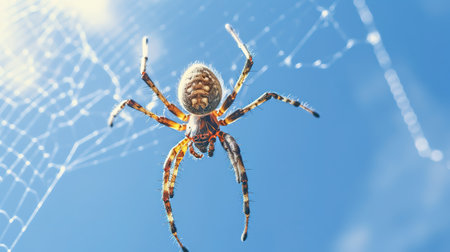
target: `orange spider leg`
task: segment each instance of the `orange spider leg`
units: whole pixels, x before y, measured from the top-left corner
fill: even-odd
[[[193,147],[192,142],[189,144],[189,150],[192,156],[193,155],[195,158],[200,159],[203,157],[203,154],[199,154],[195,151]]]
[[[163,182],[163,187],[162,200],[163,200],[167,216],[172,235],[173,235],[181,248],[182,248],[183,252],[187,252],[188,251],[186,247],[184,247],[177,235],[177,230],[175,225],[170,201],[169,186],[170,169],[172,164],[172,162],[177,155],[187,144],[191,140],[188,138],[186,138],[181,141],[174,147],[172,148],[167,157],[164,165]]]
[[[159,90],[154,83],[150,78],[146,72],[146,65],[148,58],[148,38],[144,37],[142,41],[143,57],[142,55],[141,66],[141,72],[142,76],[141,77],[148,86],[154,91],[157,96],[164,104],[169,110],[171,112],[180,119],[184,121],[188,121],[189,117],[189,116],[185,114],[175,105],[169,102],[165,97]]]
[[[187,143],[186,145],[184,145],[178,153],[176,157],[176,161],[174,167],[172,171],[169,188],[169,194],[170,198],[173,198],[174,194],[174,188],[177,175],[179,166],[184,157],[188,147]]]
[[[158,116],[155,114],[149,111],[133,100],[129,99],[130,100],[125,100],[123,101],[113,109],[108,120],[108,125],[113,126],[113,122],[116,116],[123,110],[126,105],[141,112],[154,119],[160,123],[174,129],[179,131],[183,131],[186,129],[186,125],[183,125],[173,121],[167,118]]]

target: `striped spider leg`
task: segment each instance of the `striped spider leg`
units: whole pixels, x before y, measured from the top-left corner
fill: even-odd
[[[184,157],[187,150],[189,144],[186,144],[181,148],[176,157],[176,161],[172,170],[169,188],[169,194],[170,198],[173,198],[174,194],[174,188],[179,166]]]
[[[282,96],[275,93],[274,93],[267,92],[262,95],[256,100],[242,109],[238,109],[229,115],[224,119],[219,121],[219,125],[225,126],[235,121],[241,117],[246,113],[258,106],[271,99],[272,98],[288,103],[296,107],[299,107],[305,110],[310,113],[317,118],[321,117],[320,116],[317,112],[305,105],[297,101],[292,100]]]
[[[177,107],[173,104],[168,101],[165,97],[159,90],[153,82],[148,75],[146,71],[146,65],[148,58],[148,38],[144,37],[142,40],[142,49],[143,55],[141,61],[140,71],[142,75],[141,77],[148,86],[154,91],[157,96],[172,113],[177,116],[180,120],[185,121],[189,120],[189,116],[185,114]],[[114,119],[126,105],[140,111],[161,123],[169,127],[179,130],[185,130],[185,127],[167,118],[157,116],[144,108],[132,99],[128,99],[130,100],[125,100],[115,107],[111,113],[108,121],[108,125],[113,126],[113,121]]]
[[[184,123],[183,125],[176,122],[168,118],[159,116],[151,112],[136,102],[132,99],[128,99],[123,101],[116,106],[111,112],[108,120],[108,124],[111,128],[112,127],[114,122],[115,117],[123,110],[126,105],[141,112],[154,119],[160,123],[166,126],[174,129],[179,131],[183,131],[186,129],[186,125]]]
[[[178,236],[176,227],[174,221],[170,200],[170,192],[169,192],[172,181],[169,181],[171,165],[176,156],[177,156],[177,163],[181,162],[182,156],[177,155],[180,151],[186,151],[186,147],[190,139],[186,137],[181,141],[174,147],[172,148],[167,157],[164,166],[163,181],[163,185],[162,200],[163,200],[170,228],[172,234],[183,251],[184,252],[188,252],[187,248],[183,246]],[[173,181],[174,183],[174,178]]]
[[[171,112],[181,120],[184,121],[188,121],[188,115],[184,114],[177,106],[169,102],[165,97],[159,90],[151,79],[148,75],[146,71],[146,65],[148,58],[148,38],[144,37],[142,41],[142,45],[143,55],[141,61],[141,65],[140,70],[142,75],[141,77],[148,86],[154,91],[157,96],[164,104],[169,110]]]
[[[236,181],[242,184],[243,200],[244,204],[243,205],[243,209],[245,216],[245,223],[244,230],[241,236],[241,240],[245,241],[247,237],[248,228],[250,212],[249,204],[248,189],[248,180],[245,169],[240,152],[240,148],[234,138],[230,135],[221,131],[220,131],[218,135],[220,141],[222,146],[226,151],[234,169],[235,169]]]
[[[250,71],[252,67],[253,63],[252,55],[251,55],[249,51],[245,45],[231,26],[232,25],[226,24],[225,27],[226,29],[231,35],[236,42],[238,46],[242,51],[244,54],[246,58],[246,62],[238,80],[236,83],[234,88],[231,94],[227,96],[224,102],[220,108],[216,113],[218,117],[224,114],[230,106],[231,106],[235,99]]]

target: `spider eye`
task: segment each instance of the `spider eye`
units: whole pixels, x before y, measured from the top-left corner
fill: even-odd
[[[191,113],[200,115],[209,113],[216,109],[220,102],[222,95],[222,90],[221,83],[212,70],[203,64],[199,63],[195,63],[188,67],[180,79],[178,90],[178,97],[183,107]]]

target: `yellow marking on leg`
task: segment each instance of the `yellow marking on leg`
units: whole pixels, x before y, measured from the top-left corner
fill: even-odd
[[[162,199],[164,203],[165,208],[167,217],[172,234],[175,238],[179,244],[183,251],[188,251],[182,244],[178,237],[176,228],[172,212],[169,195],[169,182],[170,170],[172,162],[177,155],[180,151],[182,149],[187,145],[190,140],[189,138],[186,138],[181,141],[174,147],[172,148],[167,157],[164,165],[163,182],[163,186]]]
[[[154,91],[157,96],[172,113],[180,119],[184,121],[188,121],[189,117],[189,116],[185,114],[173,104],[168,102],[166,98],[164,96],[159,90],[154,83],[150,78],[146,72],[146,65],[148,58],[148,38],[143,36],[142,45],[143,57],[142,55],[140,70],[142,75],[141,77],[148,86]]]
[[[154,83],[150,78],[146,72],[143,72],[141,77],[148,86],[154,91],[157,96],[164,104],[169,110],[171,112],[181,120],[186,121],[188,121],[189,117],[189,116],[185,114],[175,105],[169,102],[165,97],[159,90]]]
[[[179,152],[176,157],[176,161],[172,172],[171,181],[170,179],[169,194],[170,198],[172,198],[174,194],[174,188],[177,175],[179,166],[181,162],[183,159],[188,147],[187,143],[186,145],[183,146]]]

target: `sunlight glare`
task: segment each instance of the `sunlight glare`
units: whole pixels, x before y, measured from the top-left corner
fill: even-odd
[[[113,15],[111,8],[110,0],[94,0],[96,1],[84,0],[73,1],[69,0],[51,0],[52,4],[67,13],[72,13],[79,17],[84,24],[85,22],[86,28],[95,29],[103,29],[113,25]]]

